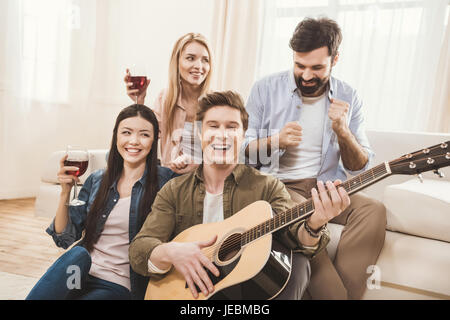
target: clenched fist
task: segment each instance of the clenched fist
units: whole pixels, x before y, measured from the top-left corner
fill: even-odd
[[[288,122],[283,128],[273,139],[278,139],[279,147],[281,149],[285,149],[290,146],[298,146],[302,140],[302,127],[296,122]],[[272,143],[274,143],[273,140]]]
[[[331,101],[330,107],[328,112],[328,116],[332,122],[332,128],[335,133],[337,133],[347,128],[347,117],[349,109],[349,105],[347,102],[332,98]]]

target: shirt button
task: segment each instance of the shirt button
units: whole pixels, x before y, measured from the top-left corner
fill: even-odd
[[[117,202],[117,199],[114,199],[114,202]]]
[[[106,218],[106,215],[102,215],[103,218]]]

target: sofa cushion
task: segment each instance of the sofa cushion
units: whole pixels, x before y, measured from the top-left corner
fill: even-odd
[[[53,218],[55,216],[56,212],[58,206],[61,189],[60,185],[56,184],[46,183],[41,183],[40,185],[38,194],[36,198],[35,207],[35,214],[36,216]],[[71,189],[70,199],[73,199],[73,194],[74,188]]]
[[[367,289],[362,299],[448,299],[450,296],[450,279],[447,275],[450,265],[450,243],[436,240],[422,238],[395,232],[386,231],[385,242],[382,250],[376,264],[378,268],[380,279],[378,279],[380,287],[372,286]],[[328,227],[331,237],[330,242],[327,247],[327,252],[331,260],[334,261],[337,247],[344,226],[337,224],[329,223]],[[367,269],[368,277],[371,276],[375,269]],[[367,281],[374,281],[370,279]]]
[[[58,183],[57,177],[57,173],[59,169],[59,163],[60,159],[64,156],[65,152],[66,151],[56,151],[51,154],[49,158],[46,162],[43,169],[41,176],[41,180],[42,182],[51,183]]]
[[[387,231],[384,245],[376,264],[378,268],[382,290],[373,289],[371,290],[366,290],[365,299],[377,298],[377,291],[384,291],[385,288],[394,288],[398,290],[421,296],[427,296],[436,299],[450,299],[450,279],[447,272],[450,268],[450,243],[393,232]],[[398,297],[404,299],[407,295],[404,293]],[[383,299],[389,299],[394,297],[387,295]]]
[[[438,180],[424,179],[422,184],[418,179],[413,179],[400,184],[392,185],[386,187],[384,193],[384,201],[387,211],[387,229],[393,231],[397,231],[413,235],[450,242],[450,181]]]

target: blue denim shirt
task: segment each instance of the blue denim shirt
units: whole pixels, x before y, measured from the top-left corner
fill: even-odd
[[[69,218],[67,226],[61,234],[56,234],[54,227],[54,220],[46,231],[53,239],[57,246],[66,249],[76,241],[81,239],[85,226],[87,215],[99,189],[105,170],[101,169],[91,174],[86,180],[77,197],[87,203],[85,205],[73,207],[69,205]],[[133,186],[131,194],[131,202],[129,220],[129,239],[130,243],[139,231],[143,224],[138,225],[138,218],[139,204],[144,187],[147,171],[147,167],[142,177]],[[110,188],[106,205],[97,226],[97,233],[100,234],[110,213],[116,204],[120,197],[117,188],[117,181]],[[143,299],[148,281],[148,278],[142,276],[134,272],[130,266],[130,273],[131,293],[134,299]],[[166,182],[178,175],[167,168],[158,166],[158,178],[159,190],[163,187]],[[77,245],[84,245],[82,239]]]
[[[301,95],[295,82],[293,69],[267,76],[256,82],[252,88],[245,108],[249,114],[249,127],[246,133],[246,139],[244,143],[244,148],[253,140],[267,137],[277,133],[289,122],[299,120],[302,101]],[[344,82],[333,77],[330,78],[326,102],[326,109],[328,113],[331,98],[335,98],[346,102],[350,105],[347,118],[349,128],[362,147],[367,151],[369,160],[363,169],[356,171],[350,171],[342,165],[337,137],[331,127],[331,121],[326,115],[323,130],[323,139],[321,157],[321,167],[316,178],[323,181],[340,179],[343,181],[347,180],[346,170],[351,175],[359,174],[368,168],[374,155],[372,151],[365,131],[361,100],[354,89]],[[278,166],[278,159],[284,154],[284,150],[279,150],[274,151],[260,169],[263,172],[277,176]]]

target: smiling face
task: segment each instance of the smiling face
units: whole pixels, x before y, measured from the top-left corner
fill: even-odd
[[[124,165],[135,167],[142,165],[145,165],[146,159],[151,150],[152,144],[154,140],[153,131],[153,126],[150,122],[139,116],[127,118],[120,122],[117,132],[117,141],[116,145],[119,153],[122,157],[124,161]]]
[[[338,54],[332,60],[327,47],[322,47],[308,52],[298,52],[294,51],[293,55],[294,65],[294,74],[296,83],[303,96],[312,96],[312,97],[321,95],[325,90],[331,74],[331,70],[338,60]]]
[[[192,41],[185,46],[180,55],[179,60],[179,71],[181,80],[186,82],[191,85],[198,86],[202,84],[205,80],[210,70],[209,55],[208,51],[205,46],[196,41]]]
[[[244,138],[244,130],[240,112],[238,109],[227,106],[216,106],[207,110],[202,121],[202,125],[201,138],[204,164],[224,164],[229,165],[238,163],[239,154]]]

